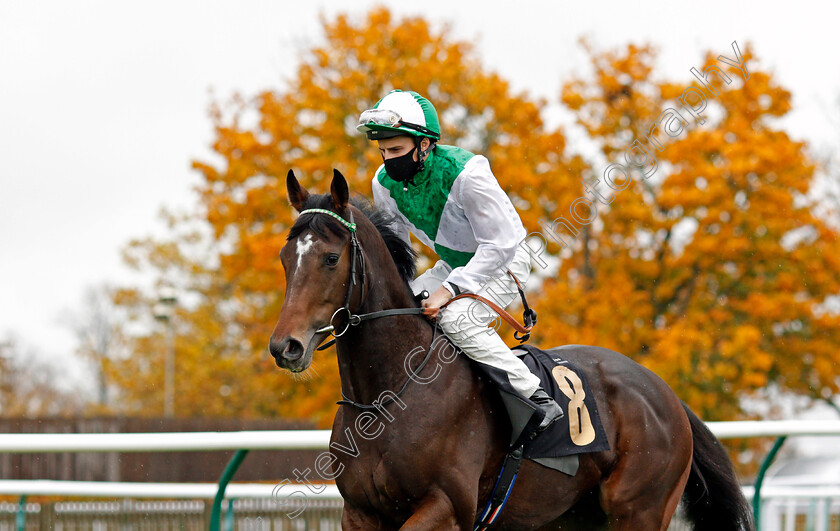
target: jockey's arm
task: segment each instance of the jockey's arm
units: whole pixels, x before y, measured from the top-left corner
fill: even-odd
[[[478,246],[474,255],[465,266],[456,268],[449,274],[446,283],[454,284],[463,292],[476,293],[490,278],[503,276],[514,257],[518,246],[526,234],[518,214],[492,172],[486,157],[476,156],[476,163],[469,174],[459,177],[460,185],[455,191],[455,198],[462,208],[471,226]]]

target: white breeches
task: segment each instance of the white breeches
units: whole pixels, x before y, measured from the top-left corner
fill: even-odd
[[[451,303],[440,312],[438,319],[439,325],[455,345],[462,349],[472,359],[502,370],[506,372],[514,389],[527,399],[536,391],[540,384],[539,379],[529,371],[526,365],[513,353],[496,332],[501,320],[494,311],[480,301],[468,297]],[[505,271],[499,271],[499,276],[492,278],[476,293],[505,308],[519,296],[516,284]],[[451,272],[451,268],[443,261],[438,262],[410,283],[413,291],[416,295],[425,289],[431,294],[439,288]],[[519,247],[508,269],[513,273],[524,287],[530,275],[530,256],[526,249]]]

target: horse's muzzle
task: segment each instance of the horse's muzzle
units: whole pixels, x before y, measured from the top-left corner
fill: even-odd
[[[275,361],[278,367],[288,369],[294,371],[302,370],[305,368],[298,365],[305,352],[305,350],[301,342],[291,337],[287,337],[279,341],[271,340],[269,346],[269,350]]]

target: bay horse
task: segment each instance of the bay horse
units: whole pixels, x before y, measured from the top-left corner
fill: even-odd
[[[322,454],[314,466],[323,479],[334,479],[345,502],[341,525],[344,530],[469,530],[489,498],[508,448],[511,426],[498,392],[465,356],[452,356],[453,346],[417,311],[360,321],[357,315],[419,306],[409,286],[415,272],[414,251],[392,229],[388,216],[355,197],[350,201],[347,181],[335,170],[329,194],[310,194],[289,170],[286,187],[291,205],[301,214],[292,227],[280,255],[286,278],[285,299],[268,347],[278,366],[295,373],[308,369],[315,350],[334,330],[343,399],[333,424],[329,454]],[[657,375],[615,351],[591,346],[567,346],[555,352],[581,369],[588,379],[609,443],[610,450],[579,455],[579,470],[572,476],[524,459],[508,502],[494,525],[496,529],[666,530],[681,499],[696,530],[752,530],[751,514],[737,482],[731,462],[718,440]]]

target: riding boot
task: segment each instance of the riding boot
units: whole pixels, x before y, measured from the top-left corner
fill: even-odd
[[[553,398],[551,398],[540,386],[529,399],[541,407],[545,414],[544,417],[538,428],[537,433],[541,432],[548,428],[552,423],[565,417],[562,409]]]

